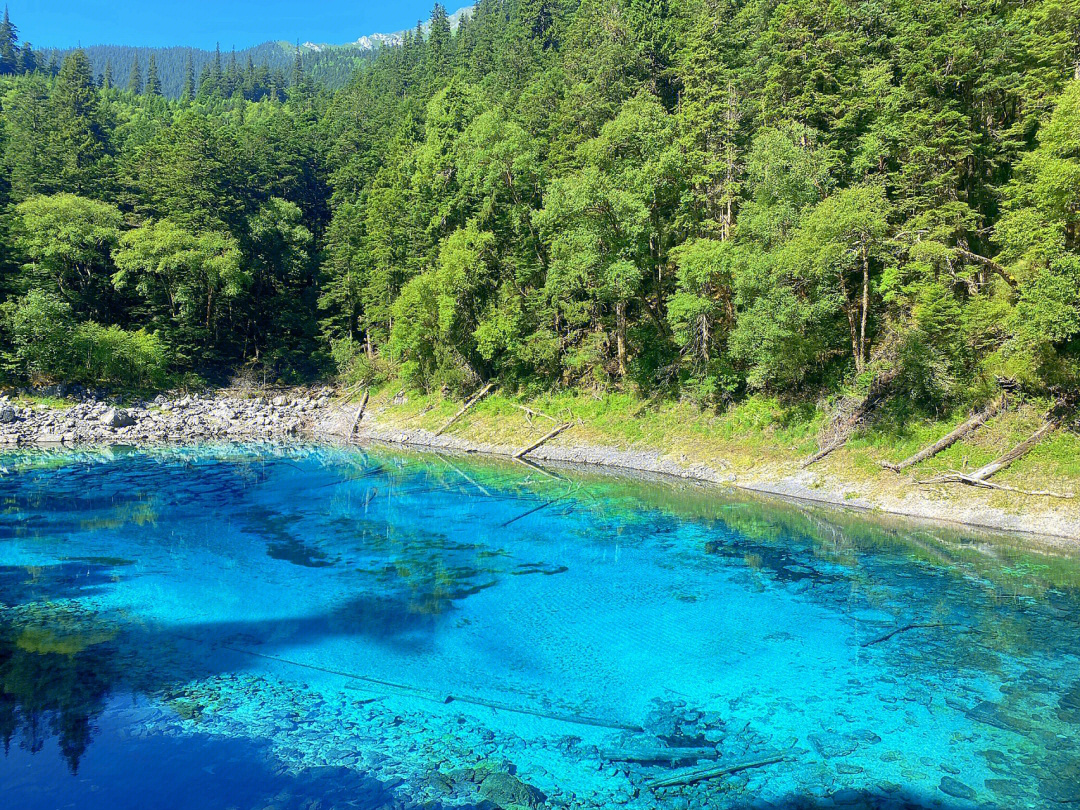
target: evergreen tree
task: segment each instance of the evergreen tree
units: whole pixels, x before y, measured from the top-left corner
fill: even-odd
[[[112,65],[111,60],[106,60],[104,69],[101,80],[101,86],[103,90],[108,91],[112,89],[114,84],[113,80]]]
[[[34,51],[30,43],[26,41],[19,50],[16,69],[19,74],[24,74],[34,72],[38,66],[37,56]]]
[[[145,87],[146,94],[150,96],[161,96],[161,82],[158,73],[156,58],[152,51],[148,58],[147,77]]]
[[[180,100],[184,102],[189,102],[193,100],[195,96],[195,77],[194,66],[191,52],[189,50],[185,59],[184,70],[184,78],[180,96]]]
[[[132,64],[127,87],[127,91],[135,95],[140,95],[143,91],[143,81],[138,56],[136,55]]]
[[[99,173],[102,160],[108,152],[108,136],[100,115],[99,98],[88,59],[82,50],[76,50],[66,57],[53,86],[50,98],[50,106],[54,121],[50,149],[58,164],[57,176],[51,179],[57,189],[89,196],[100,190],[101,177]]]
[[[13,74],[19,71],[18,54],[19,54],[17,28],[11,23],[7,5],[5,5],[3,19],[0,23],[0,74]]]

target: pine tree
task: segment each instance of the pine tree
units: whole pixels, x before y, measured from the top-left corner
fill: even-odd
[[[100,185],[100,179],[97,175],[99,163],[107,152],[107,135],[100,118],[99,97],[89,60],[80,48],[66,57],[53,87],[50,99],[54,130],[54,151],[60,162],[59,175],[55,180],[55,187],[84,195],[93,195]]]
[[[435,88],[448,78],[450,60],[452,55],[451,44],[451,32],[449,20],[445,7],[440,3],[435,3],[430,17],[429,32],[425,53],[425,72],[429,88]]]
[[[295,88],[302,88],[305,80],[304,73],[302,55],[298,42],[295,48],[294,55],[291,78],[291,86]]]
[[[192,54],[188,51],[185,62],[184,73],[184,79],[180,97],[181,101],[189,102],[195,98],[195,78]]]
[[[143,87],[140,64],[137,53],[133,61],[127,87],[128,92],[137,95],[142,93]]]
[[[101,80],[101,86],[103,90],[108,91],[113,88],[113,84],[112,64],[111,59],[106,59],[106,61]]]
[[[18,54],[17,67],[17,72],[21,74],[33,73],[37,68],[37,57],[29,43],[24,43],[20,49]]]
[[[145,89],[146,94],[150,96],[161,96],[161,83],[158,72],[155,55],[152,51],[149,56]]]
[[[7,5],[5,5],[3,20],[0,24],[0,74],[12,74],[18,72],[18,45],[17,28],[11,23]]]

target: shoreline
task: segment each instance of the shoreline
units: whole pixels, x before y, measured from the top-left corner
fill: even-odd
[[[942,506],[928,498],[914,498],[916,509],[906,509],[861,498],[846,498],[835,492],[829,493],[809,486],[803,481],[814,474],[798,473],[784,477],[769,478],[761,476],[741,479],[738,474],[719,470],[701,463],[685,464],[666,458],[658,450],[624,450],[600,445],[572,444],[567,446],[540,447],[528,455],[528,461],[653,474],[729,488],[772,499],[800,502],[865,514],[879,514],[925,522],[1020,535],[1043,540],[1058,548],[1080,551],[1080,521],[1051,510],[1043,514],[1016,516],[997,508],[978,505],[970,507],[973,517],[965,519],[939,513]],[[346,441],[362,444],[368,442],[416,450],[441,451],[481,455],[505,460],[512,459],[517,448],[507,445],[478,442],[446,435],[438,436],[424,429],[382,426],[366,414],[358,425],[356,434]],[[836,486],[842,489],[851,482],[837,482]]]
[[[361,443],[370,442],[408,448],[512,458],[523,446],[483,437],[496,435],[501,423],[480,417],[458,423],[457,432],[437,434],[429,429],[393,424],[389,403],[369,408],[358,418],[359,404],[345,400],[342,391],[326,385],[276,392],[221,390],[205,394],[170,394],[124,406],[115,401],[88,397],[63,407],[48,407],[0,398],[0,448],[127,446],[183,446],[210,441],[300,441]],[[572,428],[528,453],[528,460],[661,475],[734,489],[765,497],[820,505],[866,514],[882,514],[921,521],[1042,538],[1061,548],[1080,551],[1080,511],[1050,502],[1010,510],[990,503],[986,492],[966,488],[949,497],[899,478],[884,487],[867,476],[837,474],[826,469],[805,470],[791,464],[764,465],[750,470],[737,470],[724,459],[709,464],[651,447],[629,449],[574,439]]]

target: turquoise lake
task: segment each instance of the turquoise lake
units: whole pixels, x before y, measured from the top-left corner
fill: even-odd
[[[328,810],[332,808],[569,807],[592,808],[1080,808],[1080,556],[1023,539],[760,499],[680,482],[379,449],[243,446],[181,449],[8,453],[0,457],[0,786],[3,808]],[[653,783],[695,767],[753,765],[687,785],[660,787]]]

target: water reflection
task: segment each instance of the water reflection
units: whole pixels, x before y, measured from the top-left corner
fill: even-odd
[[[93,723],[101,714],[120,674],[119,662],[114,642],[115,632],[96,627],[88,616],[76,610],[33,605],[3,609],[0,613],[0,733],[7,753],[14,739],[22,749],[32,753],[40,752],[51,735],[57,738],[63,756],[73,774],[78,771],[79,761],[91,741]]]

